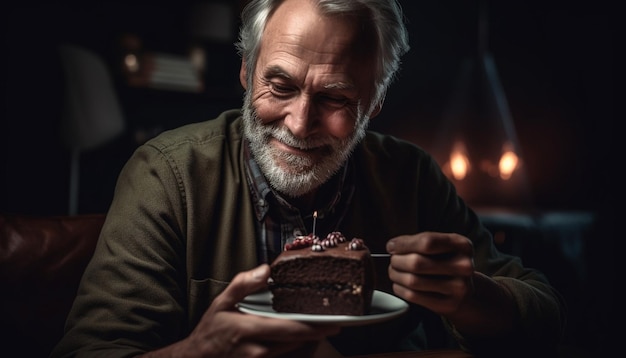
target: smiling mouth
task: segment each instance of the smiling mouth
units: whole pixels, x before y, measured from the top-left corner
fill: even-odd
[[[310,155],[318,150],[320,148],[307,148],[295,147],[287,144],[275,138],[272,138],[271,141],[276,148],[283,152],[296,155]]]

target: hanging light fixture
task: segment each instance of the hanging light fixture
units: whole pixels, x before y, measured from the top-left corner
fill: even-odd
[[[480,0],[478,21],[477,52],[463,60],[454,92],[445,112],[435,155],[441,164],[445,174],[455,183],[460,194],[466,201],[479,205],[513,205],[518,206],[527,205],[531,202],[529,185],[524,171],[520,148],[506,97],[499,78],[494,59],[488,49],[488,12],[486,0]]]

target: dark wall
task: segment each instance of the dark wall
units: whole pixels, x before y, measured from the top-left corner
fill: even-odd
[[[183,124],[212,118],[223,110],[237,106],[240,102],[241,90],[238,81],[238,57],[231,44],[207,41],[203,44],[211,53],[212,69],[206,74],[212,86],[210,92],[194,93],[128,87],[120,69],[121,54],[120,37],[128,33],[140,36],[145,50],[180,55],[185,54],[192,40],[186,23],[192,2],[120,2],[96,1],[84,3],[33,1],[7,4],[4,48],[8,58],[4,74],[7,79],[5,95],[6,111],[2,119],[2,143],[0,187],[0,211],[34,214],[64,214],[68,212],[70,150],[61,139],[61,128],[65,82],[57,48],[61,44],[72,44],[88,49],[105,61],[109,69],[126,122],[126,132],[99,147],[82,151],[80,161],[80,193],[79,213],[105,212],[110,202],[119,170],[137,145],[157,133]]]
[[[585,209],[602,207],[608,195],[611,151],[614,129],[613,121],[612,16],[606,3],[589,3],[554,1],[488,1],[489,19],[488,48],[494,59],[511,112],[522,151],[535,205],[540,208]],[[374,121],[373,127],[413,140],[428,149],[435,149],[436,134],[452,95],[462,60],[475,50],[477,36],[476,25],[479,1],[404,1],[412,37],[412,50],[407,56],[397,84],[388,95],[382,117]]]
[[[115,67],[119,48],[119,36],[124,32],[140,33],[149,49],[168,52],[183,52],[189,41],[186,24],[190,2],[93,2],[82,4],[36,2],[7,5],[4,50],[7,57],[5,102],[7,106],[2,125],[3,142],[0,211],[35,213],[63,213],[67,210],[69,151],[58,138],[63,92],[63,74],[55,50],[57,43],[68,42],[88,47],[100,55],[111,65],[128,123],[127,133],[104,146],[82,153],[80,212],[102,212],[107,208],[118,171],[137,144],[136,135],[142,133],[152,134],[185,123],[206,119],[239,103],[240,92],[233,88],[237,86],[238,58],[231,44],[208,44],[218,60],[213,79],[229,90],[192,95],[168,91],[133,91],[123,84]],[[489,1],[489,50],[493,54],[508,101],[522,149],[535,205],[540,209],[571,209],[594,210],[609,206],[612,129],[612,39],[611,10],[601,3],[587,4],[534,1]],[[372,128],[416,142],[428,150],[432,149],[462,61],[476,49],[478,1],[415,1],[403,0],[410,33],[412,51],[406,56],[398,79],[389,92],[383,111],[372,123]]]

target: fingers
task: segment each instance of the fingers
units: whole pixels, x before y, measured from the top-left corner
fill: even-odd
[[[434,279],[438,276],[468,276],[472,274],[474,270],[473,260],[471,256],[462,255],[452,252],[445,254],[425,256],[427,255],[413,254],[393,255],[390,261],[390,267],[397,271],[416,274],[433,276]]]
[[[444,255],[452,252],[459,253],[473,256],[473,244],[469,239],[461,235],[453,233],[423,232],[415,235],[404,235],[396,237],[388,241],[386,248],[389,253],[393,255],[399,255],[413,253],[417,253],[423,255],[433,255],[431,256]]]
[[[466,295],[462,292],[468,291],[466,290],[461,291],[457,294],[444,294],[437,292],[414,290],[408,288],[394,283],[393,289],[395,294],[400,297],[409,302],[411,302],[426,308],[438,314],[445,315],[456,311]]]
[[[263,264],[253,269],[237,274],[231,283],[227,287],[214,301],[211,307],[213,311],[228,310],[233,308],[236,304],[244,299],[248,295],[256,292],[266,287],[270,272],[269,265]]]
[[[293,320],[270,318],[245,314],[238,317],[240,330],[242,336],[259,341],[293,342],[307,340],[318,340],[339,333],[340,327],[333,325],[313,325]]]
[[[389,272],[389,276],[393,284],[393,290],[395,294],[407,301],[420,305],[440,314],[447,314],[455,311],[460,304],[468,295],[472,293],[472,275],[428,275],[399,271],[390,267]]]
[[[470,290],[474,270],[473,253],[473,244],[469,239],[461,235],[452,233],[423,232],[419,234],[399,236],[388,241],[387,249],[392,255],[388,269],[389,278],[393,283],[393,289],[396,294],[406,300],[423,306],[441,314],[453,312],[467,295]]]
[[[469,239],[459,234],[449,233],[424,232],[414,235],[399,236],[390,240],[387,245],[387,249],[392,255],[389,267],[399,272],[404,272],[419,275],[446,276],[469,276],[474,272],[473,253],[473,244]]]
[[[259,340],[285,341],[302,340],[298,337],[307,337],[307,339],[319,339],[337,333],[339,328],[334,326],[318,325],[309,325],[301,322],[289,320],[273,319],[251,315],[244,315],[232,312],[232,309],[248,295],[267,287],[267,282],[270,272],[269,264],[262,264],[254,269],[237,274],[227,287],[213,302],[207,315],[229,316],[228,320],[237,321],[242,336],[250,337]],[[237,314],[237,316],[230,315]]]
[[[329,336],[339,333],[340,328],[336,326],[324,325],[310,325],[302,322],[257,316],[242,313],[235,310],[236,304],[250,294],[266,288],[270,270],[268,264],[263,264],[254,269],[239,273],[221,294],[216,297],[186,341],[185,348],[194,351],[203,352],[204,355],[211,356],[231,355],[236,356],[261,356],[272,357],[295,350],[311,350],[307,346],[314,347],[317,342]]]
[[[251,347],[256,347],[256,349],[267,349],[266,356],[279,356],[297,349],[301,354],[308,350],[312,351],[318,342],[330,336],[338,334],[340,330],[340,326],[330,325],[312,325],[297,321],[263,317],[259,316],[229,312],[222,312],[225,314],[240,314],[237,319],[239,327],[238,332],[239,342]],[[289,355],[294,357],[307,356],[311,354],[301,355]],[[239,347],[240,343],[235,345]]]
[[[203,352],[202,354],[208,356],[273,356],[277,353],[288,351],[304,346],[310,343],[319,341],[331,335],[337,334],[340,328],[336,326],[322,325],[312,325],[295,321],[264,317],[242,313],[231,310],[221,310],[206,314],[187,339],[185,348],[192,351]]]
[[[466,284],[468,280],[468,276],[452,276],[418,275],[411,273],[399,271],[392,269],[389,272],[390,279],[395,283],[400,286],[413,291],[427,293],[433,293],[444,296],[453,295],[464,292]]]

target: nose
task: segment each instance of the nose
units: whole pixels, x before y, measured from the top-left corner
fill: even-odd
[[[300,95],[294,100],[288,113],[285,118],[285,124],[294,136],[301,138],[305,138],[311,134],[315,126],[316,117],[315,110],[312,98],[306,95]]]

